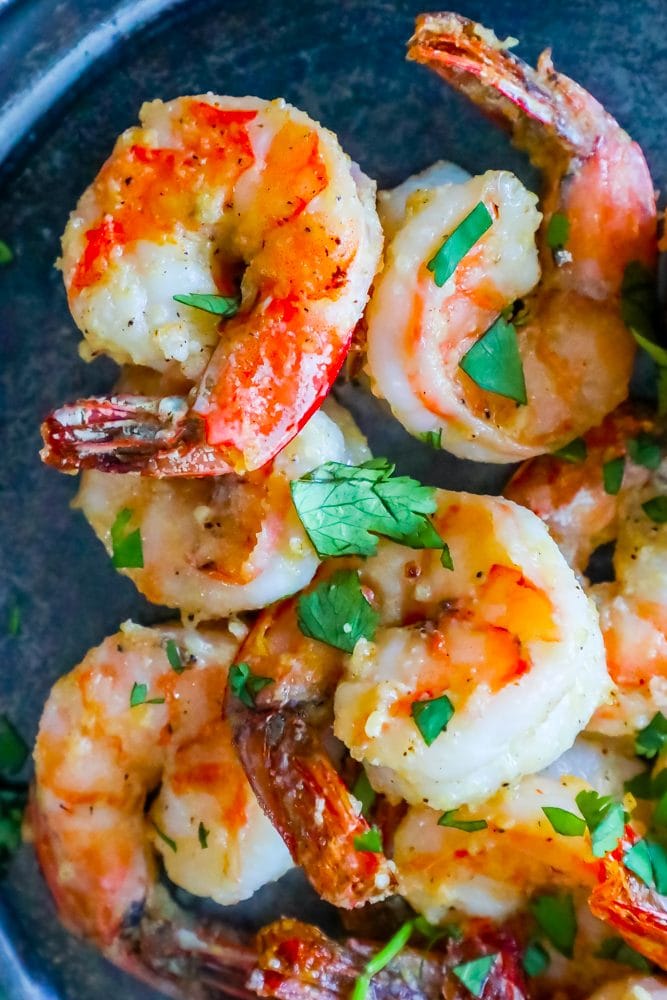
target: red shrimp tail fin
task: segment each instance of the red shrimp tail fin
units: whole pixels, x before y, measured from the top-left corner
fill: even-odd
[[[202,422],[190,413],[187,401],[181,397],[156,398],[132,395],[116,395],[107,397],[94,397],[67,404],[53,411],[42,424],[41,430],[44,446],[40,453],[43,462],[65,472],[93,469],[117,473],[136,472],[153,477],[222,475],[232,471],[228,456],[204,443]]]

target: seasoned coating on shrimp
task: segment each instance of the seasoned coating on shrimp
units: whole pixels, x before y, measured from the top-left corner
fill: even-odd
[[[445,13],[420,16],[407,56],[426,65],[508,127],[514,138],[544,175],[542,217],[535,209],[535,200],[511,174],[494,171],[462,183],[449,183],[410,198],[408,215],[387,249],[385,268],[377,280],[368,312],[368,366],[375,392],[387,400],[400,421],[411,433],[440,432],[442,446],[464,458],[505,463],[558,447],[595,424],[626,397],[634,353],[634,341],[620,314],[621,287],[626,264],[637,261],[652,269],[657,253],[655,193],[642,151],[589,93],[554,69],[548,52],[542,55],[535,71],[504,49],[492,32],[458,15]],[[526,401],[516,388],[506,396],[479,385],[459,364],[507,310],[516,317],[515,336],[525,379]],[[493,221],[440,288],[427,266],[442,243],[480,202]],[[562,245],[554,243],[553,220],[565,230]],[[538,251],[532,241],[537,229]]]
[[[150,475],[209,474],[260,469],[292,439],[328,392],[344,360],[378,264],[382,238],[374,202],[374,186],[343,152],[334,134],[283,101],[206,95],[145,103],[140,112],[141,125],[128,129],[71,216],[63,238],[62,268],[72,315],[86,337],[84,356],[107,353],[120,363],[141,364],[161,371],[175,361],[186,377],[199,383],[195,399],[150,406],[148,400],[84,401],[56,411],[44,424],[45,460],[63,469],[82,467],[141,470]],[[239,312],[222,319],[173,300],[175,294],[221,294],[234,299],[240,286]],[[111,457],[121,422],[124,427],[121,459],[114,464]]]
[[[648,976],[635,975],[615,980],[604,985],[588,998],[590,1000],[667,1000],[667,980]]]

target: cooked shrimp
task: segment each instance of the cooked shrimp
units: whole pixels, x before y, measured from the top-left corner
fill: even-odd
[[[265,606],[306,586],[314,574],[319,562],[292,504],[288,482],[328,460],[357,464],[371,457],[364,440],[348,412],[329,399],[322,410],[318,411],[267,469],[248,474],[194,479],[156,480],[134,474],[118,476],[95,470],[84,471],[75,506],[80,508],[111,555],[112,551],[112,528],[120,510],[130,510],[133,516],[127,530],[141,529],[143,567],[122,570],[151,601],[180,609],[203,621]]]
[[[361,578],[378,604],[382,622],[372,642],[360,640],[346,663],[335,697],[336,734],[356,758],[365,764],[375,789],[413,803],[448,809],[489,798],[503,783],[546,766],[568,748],[609,689],[603,650],[595,613],[539,521],[500,499],[439,491],[435,525],[450,547],[454,571],[443,569],[437,551],[415,552],[396,545],[386,545],[361,568]],[[413,716],[415,702],[447,696],[455,714],[430,746],[425,743]]]
[[[173,882],[192,892],[227,904],[249,897],[259,886],[282,875],[291,865],[288,852],[259,807],[233,752],[228,724],[220,717],[228,668],[238,647],[238,639],[225,630],[194,631],[170,626],[148,629],[127,622],[54,686],[42,716],[35,751],[35,783],[32,820],[38,857],[64,923],[72,930],[90,938],[112,956],[123,947],[122,933],[139,920],[155,889],[157,852]],[[159,788],[158,793],[145,815],[146,799]]]
[[[541,217],[534,198],[512,174],[495,170],[462,183],[449,183],[408,199],[408,216],[388,247],[384,271],[377,281],[368,312],[368,366],[375,392],[387,400],[398,418],[411,433],[441,432],[442,446],[462,457],[493,462],[516,461],[560,446],[598,422],[626,397],[634,353],[633,339],[621,317],[620,294],[625,265],[634,260],[653,268],[656,255],[656,208],[652,182],[642,152],[598,102],[573,81],[554,71],[548,52],[541,56],[536,72],[509,53],[491,32],[453,13],[420,16],[408,57],[431,67],[451,85],[507,123],[515,139],[545,175]],[[526,386],[507,389],[507,396],[481,387],[461,368],[462,359],[508,308],[518,313],[515,334]],[[426,266],[443,242],[480,202],[493,222],[440,288]],[[554,218],[567,228],[564,245],[555,251],[548,233]],[[504,368],[503,357],[497,358],[495,371]]]
[[[63,237],[62,268],[72,315],[85,336],[84,358],[106,353],[120,363],[140,364],[161,371],[175,361],[186,377],[199,383],[194,399],[115,398],[87,400],[56,410],[45,424],[44,460],[65,470],[82,467],[133,469],[152,475],[204,475],[260,469],[292,439],[329,390],[347,353],[353,330],[362,313],[380,254],[381,234],[374,203],[374,186],[351,162],[332,133],[283,101],[208,95],[145,103],[140,112],[141,124],[126,131],[71,216]],[[173,301],[174,294],[221,294],[234,299],[240,286],[240,308],[220,329],[219,317]],[[120,450],[122,454],[113,466],[108,453]]]
[[[594,993],[588,1000],[667,1000],[667,980],[647,976],[636,975],[622,979],[616,980],[606,984]]]
[[[615,540],[613,582],[601,583],[587,588],[598,606],[609,672],[615,684],[613,699],[596,712],[590,727],[615,736],[630,733],[645,726],[657,710],[667,711],[667,525],[659,520],[660,512],[651,517],[651,501],[667,495],[667,473],[662,426],[653,419],[625,407],[609,416],[602,425],[586,434],[586,458],[572,463],[554,456],[543,456],[523,465],[511,480],[505,495],[528,507],[544,519],[552,535],[574,568],[582,575],[596,547]],[[608,462],[622,462],[622,477],[617,494],[605,491],[604,472]],[[636,448],[650,448],[650,458],[645,459]]]

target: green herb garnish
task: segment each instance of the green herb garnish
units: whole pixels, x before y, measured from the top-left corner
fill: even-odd
[[[626,819],[624,810],[621,804],[615,801],[609,796],[600,796],[595,790],[583,790],[577,794],[576,801],[591,835],[592,853],[597,857],[602,857],[611,851],[615,850],[624,832]]]
[[[655,523],[661,524],[667,522],[667,496],[661,495],[654,497],[642,504],[642,509],[651,520]]]
[[[570,224],[567,216],[560,212],[556,212],[552,215],[547,228],[546,237],[548,246],[555,251],[562,250],[566,245],[569,235]]]
[[[355,850],[368,853],[382,853],[383,848],[381,830],[376,826],[372,826],[370,829],[359,835],[355,836],[353,841]]]
[[[484,819],[476,820],[464,820],[456,818],[457,809],[445,811],[440,817],[437,822],[439,826],[457,829],[466,832],[476,832],[487,828],[488,824]]]
[[[651,271],[638,261],[631,261],[625,268],[621,289],[621,309],[623,321],[633,334],[642,347],[651,352],[642,341],[647,340],[650,345],[654,347],[652,340],[657,314],[657,303],[655,277]],[[666,363],[654,357],[658,363]],[[664,358],[667,362],[667,351]]]
[[[627,448],[632,461],[639,465],[654,471],[659,467],[661,460],[661,448],[659,443],[655,437],[646,433],[642,432],[636,438],[627,440]]]
[[[238,312],[241,302],[240,296],[232,296],[232,297],[214,294],[205,294],[193,293],[172,296],[175,301],[209,313],[228,318],[232,317]]]
[[[166,644],[166,652],[168,661],[170,665],[175,672],[180,674],[185,670],[178,645],[174,639],[169,639]]]
[[[366,771],[362,768],[357,777],[351,790],[352,794],[361,804],[361,810],[362,816],[367,819],[371,811],[376,800],[376,794],[370,783]]]
[[[4,240],[0,240],[0,267],[11,263],[14,258],[13,252],[9,246]]]
[[[355,570],[340,570],[313,589],[299,598],[297,605],[297,618],[300,630],[305,635],[351,654],[359,638],[374,639],[379,617],[363,594],[358,574]]]
[[[143,705],[154,704],[162,704],[166,701],[164,697],[147,698],[148,688],[147,684],[134,682],[130,696],[130,706],[131,708]]]
[[[424,443],[437,450],[442,449],[442,430],[441,428],[436,431],[429,431],[421,433],[418,436]]]
[[[530,907],[538,925],[552,945],[566,957],[572,958],[574,942],[577,931],[577,921],[572,897],[567,894],[545,894],[534,898]]]
[[[448,570],[453,570],[454,568],[453,558],[452,557],[451,552],[447,543],[446,542],[443,546],[440,558],[441,565]]]
[[[586,829],[586,825],[585,820],[573,813],[562,808],[546,806],[541,808],[556,833],[565,836],[582,836]]]
[[[129,523],[133,515],[133,511],[129,508],[124,508],[118,512],[110,530],[112,549],[112,562],[115,568],[144,568],[143,553],[140,529],[128,530]]]
[[[18,603],[14,602],[9,609],[7,617],[7,631],[10,636],[16,637],[20,634],[21,628],[21,609]]]
[[[520,404],[527,404],[526,387],[522,362],[515,327],[500,316],[495,322],[473,345],[459,362],[459,366],[480,388],[514,400]]]
[[[383,536],[415,548],[442,548],[444,543],[427,517],[436,510],[435,488],[424,486],[408,476],[393,476],[395,466],[384,458],[370,460],[357,467],[329,461],[289,485],[298,515],[319,556],[372,555],[377,552],[378,536]]]
[[[654,888],[661,894],[667,893],[667,854],[662,846],[656,842],[644,838],[636,843],[624,854],[623,859],[624,866],[635,874],[650,888]]]
[[[150,821],[156,832],[161,840],[175,853],[177,853],[177,845],[175,841],[168,836],[165,832],[161,830],[155,822],[151,819]]]
[[[550,965],[550,956],[542,944],[538,940],[533,940],[527,945],[522,958],[522,966],[525,973],[530,977],[535,977],[541,975]]]
[[[378,951],[366,964],[363,971],[356,980],[350,1000],[365,1000],[370,984],[371,978],[389,964],[407,944],[414,929],[414,920],[409,920],[401,926],[383,948]]]
[[[201,849],[206,849],[208,846],[208,837],[210,832],[200,820],[198,828],[198,837]]]
[[[427,746],[431,745],[440,734],[445,730],[455,711],[451,701],[446,694],[436,698],[411,702],[411,715]]]
[[[439,926],[433,925],[422,916],[417,916],[414,920],[414,930],[426,939],[426,949],[429,950],[440,940],[446,938],[450,938],[454,940],[460,940],[463,935],[460,927],[455,924],[448,924]]]
[[[604,463],[602,471],[603,475],[603,481],[605,492],[609,495],[617,495],[621,487],[624,473],[625,461],[624,456],[618,456]]]
[[[653,789],[653,780],[650,771],[646,770],[639,773],[632,778],[624,782],[624,791],[628,792],[638,799],[649,800],[655,797]]]
[[[642,971],[649,971],[651,967],[650,962],[642,955],[636,951],[619,937],[609,937],[604,940],[596,953],[597,957],[613,961],[636,969]]]
[[[635,753],[639,756],[649,759],[654,758],[660,752],[667,741],[667,719],[659,710],[653,717],[648,725],[637,733],[635,739]]]
[[[260,676],[253,673],[248,663],[242,662],[231,666],[229,672],[229,684],[234,695],[248,708],[254,708],[257,695],[267,686],[274,682],[272,678]]]
[[[17,773],[23,766],[28,756],[29,750],[27,745],[18,731],[5,714],[0,716],[0,775],[11,775]]]
[[[454,966],[451,971],[467,989],[477,998],[481,997],[491,970],[498,957],[498,952]]]
[[[493,224],[492,216],[483,202],[479,202],[445,240],[427,264],[427,269],[433,273],[435,284],[441,288],[454,273],[459,263],[483,235]]]
[[[579,437],[574,439],[567,444],[552,453],[553,456],[574,463],[584,461],[587,456],[587,445],[583,438]]]

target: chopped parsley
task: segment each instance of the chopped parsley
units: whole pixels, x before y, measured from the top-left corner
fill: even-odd
[[[653,717],[647,726],[641,730],[637,732],[635,739],[635,753],[639,756],[650,759],[654,758],[660,752],[667,741],[667,719],[659,710]]]
[[[624,854],[623,859],[624,866],[633,873],[650,888],[654,888],[661,894],[667,893],[667,854],[662,846],[657,842],[644,838],[636,843]]]
[[[615,801],[609,796],[600,796],[595,790],[583,790],[577,794],[576,801],[591,835],[591,841],[592,851],[595,857],[602,857],[616,848],[624,832],[626,818],[624,810],[620,803]]]
[[[619,937],[610,937],[603,940],[596,954],[598,957],[616,962],[631,967],[640,971],[649,971],[651,968],[651,963],[642,955],[636,951]]]
[[[550,965],[550,956],[542,944],[536,940],[529,942],[524,952],[522,959],[522,967],[527,976],[534,977],[541,975]]]
[[[355,570],[340,570],[298,599],[297,618],[300,630],[305,635],[351,654],[360,638],[370,640],[374,638],[379,616],[364,596],[358,574]]]
[[[376,800],[376,794],[370,783],[366,771],[362,768],[357,777],[351,789],[352,794],[361,804],[361,814],[367,819],[371,811]]]
[[[459,362],[459,366],[480,388],[514,400],[520,404],[527,404],[525,379],[515,326],[507,321],[501,316],[494,323],[473,345]]]
[[[437,450],[442,448],[442,429],[440,428],[436,431],[428,431],[419,434],[419,438],[425,443],[431,447]]]
[[[632,778],[624,782],[624,791],[632,794],[636,799],[649,800],[655,797],[653,785],[653,780],[649,769],[638,773]]]
[[[13,252],[9,245],[4,241],[0,239],[0,266],[8,265],[14,258]]]
[[[231,666],[229,672],[229,684],[234,695],[248,708],[254,708],[257,695],[267,686],[274,682],[272,678],[260,676],[253,673],[248,663],[242,662]]]
[[[565,836],[582,836],[586,829],[586,824],[584,819],[569,811],[558,807],[553,807],[547,806],[541,808],[556,833]]]
[[[177,845],[175,841],[171,838],[163,831],[159,828],[157,824],[151,819],[150,821],[157,834],[162,841],[175,853],[177,853]]]
[[[380,830],[377,826],[373,826],[362,834],[355,836],[353,841],[355,850],[368,853],[383,853],[382,835]]]
[[[481,997],[491,970],[498,957],[498,952],[453,966],[452,972],[467,989],[477,998]]]
[[[210,832],[200,820],[198,828],[198,837],[201,849],[206,849],[208,846],[208,837]]]
[[[454,565],[452,556],[448,544],[444,543],[441,554],[440,559],[441,564],[445,569],[450,570],[454,570]]]
[[[642,509],[651,520],[655,523],[661,524],[667,522],[667,496],[663,495],[659,495],[650,499],[642,504]]]
[[[0,716],[0,775],[12,775],[17,773],[22,767],[26,761],[29,753],[28,747],[20,734],[5,714]]]
[[[624,323],[631,331],[639,343],[661,364],[665,362],[654,356],[641,340],[647,340],[651,346],[657,347],[659,352],[663,350],[652,342],[657,315],[657,302],[655,278],[652,272],[639,261],[630,261],[624,270],[621,289],[621,312]],[[666,361],[667,352],[663,352]]]
[[[444,938],[450,938],[454,940],[460,940],[463,935],[460,927],[455,924],[449,924],[438,926],[432,924],[422,916],[417,916],[414,920],[414,930],[426,939],[426,947],[428,951],[440,940]]]
[[[616,495],[619,493],[622,483],[625,465],[625,457],[619,456],[605,462],[602,469],[604,489],[608,495]]]
[[[574,439],[559,449],[553,452],[553,456],[573,463],[584,461],[587,456],[587,446],[585,441],[581,436]]]
[[[487,828],[487,823],[484,819],[476,820],[464,820],[456,818],[457,809],[445,811],[440,817],[437,822],[439,826],[456,829],[465,832],[476,832]]]
[[[370,986],[370,981],[372,977],[386,967],[403,949],[407,945],[415,926],[415,921],[411,920],[403,924],[392,937],[365,965],[363,971],[358,977],[352,992],[350,1000],[365,1000]]]
[[[185,669],[183,664],[179,647],[174,639],[169,639],[166,644],[166,653],[169,664],[176,673],[182,673]]]
[[[481,237],[493,224],[492,217],[484,202],[478,202],[472,210],[458,225],[444,241],[431,259],[427,262],[427,268],[433,275],[435,284],[441,288],[454,273],[459,263],[478,241]]]
[[[10,780],[25,764],[29,751],[27,745],[15,727],[5,715],[0,715],[0,876],[4,875],[11,857],[21,845],[21,829],[23,814],[28,798],[28,783]]]
[[[134,682],[130,696],[130,706],[131,708],[143,705],[162,704],[166,701],[164,697],[147,698],[148,688],[147,684]]]
[[[567,243],[569,236],[570,225],[567,216],[559,212],[555,212],[549,221],[546,234],[547,243],[550,249],[557,251],[564,249]]]
[[[112,549],[112,562],[115,568],[144,568],[143,553],[140,529],[129,530],[129,524],[134,512],[129,508],[123,508],[118,512],[110,530]]]
[[[407,476],[394,476],[395,465],[383,458],[368,461],[358,466],[350,466],[335,462],[327,462],[290,484],[292,497],[299,517],[319,556],[372,555],[377,551],[378,536],[383,536],[412,547],[442,549],[444,543],[427,516],[436,510],[435,488],[426,486]]]
[[[412,702],[411,713],[413,719],[427,746],[431,746],[437,737],[445,730],[455,711],[451,701],[446,694],[440,697]]]
[[[15,601],[10,605],[7,617],[7,631],[10,636],[16,637],[20,634],[21,628],[21,608],[17,601]]]
[[[226,318],[230,318],[238,312],[241,303],[240,296],[226,296],[214,294],[209,294],[191,293],[193,294],[172,295],[175,301],[200,310]]]
[[[661,448],[657,439],[649,434],[642,432],[635,438],[627,440],[627,446],[628,452],[633,462],[650,470],[655,470],[659,467],[661,460]]]
[[[530,907],[538,925],[552,945],[560,952],[568,958],[572,958],[574,943],[577,931],[577,921],[572,897],[568,894],[559,893],[555,894],[544,894],[534,898]]]

